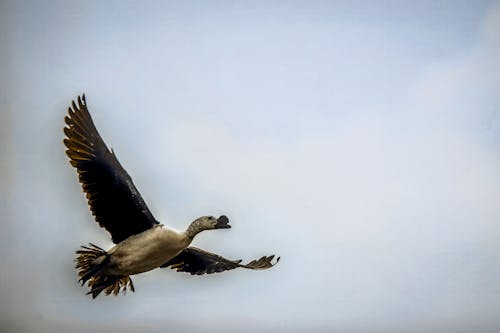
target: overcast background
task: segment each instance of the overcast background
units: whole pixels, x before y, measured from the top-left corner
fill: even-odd
[[[0,1],[0,213],[0,332],[305,332],[499,332],[500,320],[500,4],[491,1],[103,1]],[[85,91],[90,111],[103,138],[114,149],[157,219],[179,230],[198,216],[228,214],[234,228],[200,234],[195,245],[231,258],[249,260],[273,252],[283,258],[277,267],[267,271],[234,271],[200,278],[164,269],[134,277],[136,293],[90,299],[79,285],[73,265],[74,250],[90,241],[107,248],[112,245],[106,232],[94,223],[62,143],[63,118],[70,100]]]

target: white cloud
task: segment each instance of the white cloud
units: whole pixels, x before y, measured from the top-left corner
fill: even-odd
[[[499,230],[500,164],[498,160],[498,144],[487,135],[498,135],[498,88],[498,7],[493,7],[486,19],[476,45],[463,48],[458,55],[427,65],[423,74],[409,83],[392,68],[394,59],[412,56],[405,46],[383,38],[384,26],[376,35],[369,35],[370,47],[362,45],[368,26],[349,23],[350,33],[342,37],[342,22],[336,22],[335,39],[329,40],[328,25],[313,26],[308,30],[270,29],[274,36],[262,44],[251,28],[243,29],[250,39],[228,38],[236,55],[245,55],[245,62],[235,55],[230,64],[223,61],[225,40],[225,25],[216,25],[220,39],[215,50],[204,39],[214,35],[180,25],[179,36],[169,42],[182,41],[180,59],[168,58],[177,80],[189,64],[196,63],[180,86],[159,67],[171,44],[162,45],[152,62],[142,59],[151,52],[145,48],[128,60],[123,48],[113,55],[114,45],[80,60],[86,71],[65,73],[64,81],[47,90],[58,104],[61,86],[88,85],[94,88],[91,105],[99,130],[114,148],[159,219],[181,229],[194,217],[204,214],[229,214],[233,230],[201,234],[196,244],[229,257],[251,258],[273,252],[283,257],[277,268],[266,272],[237,272],[197,279],[163,270],[136,277],[137,293],[121,298],[101,298],[91,303],[77,287],[70,256],[82,240],[105,242],[106,235],[93,226],[75,177],[63,158],[60,128],[44,125],[63,118],[52,102],[50,118],[37,117],[50,109],[16,113],[16,187],[12,210],[22,226],[12,228],[8,242],[2,242],[3,253],[15,253],[13,258],[3,259],[2,281],[2,309],[11,316],[8,323],[14,332],[23,328],[79,330],[87,325],[85,315],[90,314],[94,322],[88,329],[157,330],[173,324],[190,321],[194,330],[202,324],[224,331],[243,322],[269,329],[340,327],[350,331],[383,330],[415,322],[415,327],[451,327],[457,319],[467,327],[488,323],[497,324],[499,268]],[[191,47],[200,35],[205,56],[219,59],[216,67],[203,70],[212,58],[201,62]],[[80,50],[77,45],[63,52],[64,58],[48,57],[54,63],[73,64]],[[95,67],[109,74],[104,64],[114,65],[111,72],[124,75],[119,82],[110,75],[97,83]],[[397,85],[407,87],[410,97],[377,96],[381,92],[392,92]],[[248,41],[267,62],[261,68],[246,51]],[[241,70],[219,80],[216,88],[210,86],[217,73],[227,67]],[[24,110],[40,110],[33,96],[14,105]],[[290,31],[296,31],[311,49],[299,52]],[[268,56],[265,51],[275,39],[287,45]],[[155,85],[157,79],[178,88],[170,94],[161,95],[164,85]],[[104,28],[107,37],[116,32],[96,19],[94,29]],[[368,50],[382,49],[374,67]],[[244,77],[253,78],[251,85],[231,86]],[[111,110],[118,101],[134,100],[134,104]],[[398,62],[397,69],[405,70],[414,59]],[[85,46],[92,46],[92,38],[85,36]],[[131,73],[119,69],[132,63]],[[397,110],[391,102],[396,100],[404,108]],[[240,103],[244,112],[230,111]],[[104,37],[96,45],[109,45]],[[45,74],[34,78],[45,83]],[[160,95],[158,103],[147,98]],[[281,89],[268,89],[278,82]],[[246,94],[255,87],[259,94]],[[254,65],[259,75],[250,75]],[[261,75],[270,81],[260,83]],[[357,47],[350,47],[352,37]]]
[[[430,66],[418,80],[412,91],[415,99],[415,111],[425,113],[424,117],[431,117],[435,120],[458,124],[478,131],[491,130],[498,132],[500,125],[499,109],[500,109],[500,47],[498,36],[500,29],[500,4],[491,8],[483,22],[480,30],[481,34],[478,38],[475,45],[452,58],[444,59]]]

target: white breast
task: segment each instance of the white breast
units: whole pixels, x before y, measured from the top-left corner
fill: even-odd
[[[140,234],[132,236],[123,241],[110,250],[111,258],[109,269],[107,269],[107,274],[126,275],[131,275],[145,272],[158,267],[177,255],[189,245],[190,239],[184,234],[165,227],[161,225],[150,229]]]

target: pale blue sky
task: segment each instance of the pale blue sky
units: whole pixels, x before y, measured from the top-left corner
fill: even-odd
[[[0,209],[2,220],[0,227],[0,332],[158,332],[311,331],[370,332],[497,332],[500,327],[500,118],[500,3],[493,1],[262,1],[251,2],[129,1],[1,1],[0,6],[0,112]],[[78,285],[72,261],[77,246],[91,242],[110,248],[108,235],[93,222],[76,177],[65,156],[62,141],[63,118],[70,100],[85,91],[89,106],[99,131],[128,171],[157,219],[180,230],[199,215],[228,214],[234,227],[229,231],[205,232],[195,244],[228,257],[249,259],[273,252],[283,258],[275,269],[262,272],[236,271],[198,278],[163,269],[135,277],[136,293],[117,297],[100,297],[93,302]]]

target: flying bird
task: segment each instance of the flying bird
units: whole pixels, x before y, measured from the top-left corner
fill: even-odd
[[[198,275],[216,273],[241,268],[257,270],[270,268],[279,261],[279,256],[273,263],[274,255],[262,257],[243,265],[240,260],[230,260],[190,245],[196,235],[202,231],[231,228],[228,218],[223,215],[217,218],[212,216],[203,216],[196,219],[182,232],[176,231],[160,223],[155,219],[138,191],[129,175],[119,162],[114,152],[108,148],[98,132],[88,111],[85,95],[77,97],[77,103],[73,100],[65,120],[66,125],[64,128],[66,152],[72,166],[77,170],[79,181],[85,194],[92,213],[97,223],[108,231],[115,246],[107,251],[92,243],[79,249],[75,261],[80,283],[90,288],[89,294],[94,298],[104,291],[105,295],[123,293],[128,289],[135,291],[131,276],[159,268],[169,267],[177,271]]]

